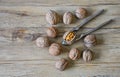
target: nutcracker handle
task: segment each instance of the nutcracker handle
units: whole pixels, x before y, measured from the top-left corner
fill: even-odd
[[[83,26],[93,19],[98,16],[104,12],[104,9],[103,9],[101,10],[100,10],[96,12],[90,16],[82,20],[80,24],[76,27],[73,28],[73,31],[77,31]]]
[[[101,29],[102,27],[108,24],[114,20],[112,19],[109,20],[101,24],[95,28],[85,33],[82,33],[78,39],[76,39],[76,41],[81,39],[87,35],[88,35],[96,31],[97,30]]]

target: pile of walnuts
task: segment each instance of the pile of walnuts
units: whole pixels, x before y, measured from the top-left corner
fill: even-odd
[[[39,47],[43,47],[41,48],[48,47],[49,47],[49,54],[53,56],[57,56],[61,54],[62,52],[63,51],[64,51],[62,46],[60,45],[61,44],[55,43],[50,44],[50,42],[48,38],[48,37],[53,38],[57,37],[58,33],[59,33],[57,28],[52,26],[51,26],[47,28],[46,32],[47,36],[45,37],[46,36],[42,37],[38,37],[36,40],[36,45]],[[86,48],[84,51],[81,51],[76,48],[71,48],[71,50],[70,50],[68,55],[69,57],[69,59],[74,60],[72,61],[80,59],[82,57],[85,62],[88,62],[92,60],[93,58],[93,53],[89,48],[95,45],[96,45],[96,39],[95,35],[87,35],[84,39],[84,44]],[[75,17],[79,18],[77,19],[82,19],[86,17],[87,17],[88,12],[87,11],[85,8],[78,8],[77,10],[76,8],[75,14],[72,13],[68,11],[69,12],[65,12],[62,18],[64,24],[69,24],[73,23],[74,16]],[[49,24],[51,25],[55,25],[59,23],[60,23],[61,19],[60,15],[56,12],[52,10],[49,10],[46,15],[46,19]],[[55,67],[60,70],[62,71],[66,68],[69,63],[70,62],[66,59],[62,58],[60,60],[56,62]]]

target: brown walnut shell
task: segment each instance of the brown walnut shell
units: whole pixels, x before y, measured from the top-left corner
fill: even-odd
[[[50,47],[49,48],[49,53],[54,56],[60,55],[61,51],[62,53],[62,48],[59,44],[55,43],[52,43]]]
[[[78,8],[77,10],[76,8],[75,14],[77,18],[82,19],[86,17],[87,15],[87,10],[84,8]]]
[[[83,60],[86,62],[88,62],[92,60],[93,56],[93,52],[91,50],[87,49],[83,51],[83,55],[81,56],[83,56]]]
[[[58,30],[54,27],[51,27],[47,28],[46,32],[48,37],[56,38],[55,37],[57,36],[58,32]]]
[[[60,20],[60,16],[57,14],[58,13],[52,10],[49,10],[47,14],[46,15],[46,19],[49,24],[54,25],[58,23],[59,23]]]
[[[49,41],[47,37],[38,37],[36,40],[36,45],[39,47],[48,47],[49,45]]]
[[[73,16],[74,17],[72,13],[70,12],[65,12],[63,16],[63,20],[64,24],[71,24],[73,20]]]
[[[75,35],[72,40],[68,41],[66,39],[66,43],[69,45],[71,45],[75,39],[76,37],[76,35]],[[65,40],[67,35],[72,32],[70,31],[68,31],[64,33],[63,38]]]
[[[92,46],[96,45],[97,42],[96,37],[95,35],[91,34],[92,35],[87,35],[84,39],[84,43],[86,47],[92,47]]]
[[[60,60],[56,62],[55,66],[58,70],[62,71],[67,67],[68,63],[69,62],[65,59],[64,58],[60,59]]]
[[[80,58],[81,54],[81,52],[76,48],[72,48],[69,53],[69,58],[72,60],[76,60]]]

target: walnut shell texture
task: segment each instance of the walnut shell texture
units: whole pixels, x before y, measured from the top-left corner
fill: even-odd
[[[71,45],[76,37],[76,35],[75,35],[72,40],[67,41],[66,39],[66,43],[69,45]],[[67,36],[67,35],[71,33],[71,31],[68,31],[64,33],[63,38],[65,40]]]
[[[77,18],[82,19],[86,17],[87,15],[87,10],[84,8],[78,8],[77,10],[76,8],[75,14]]]
[[[49,48],[49,53],[54,56],[60,55],[60,54],[62,51],[62,46],[61,48],[60,44],[54,43],[53,42]]]
[[[70,12],[65,12],[63,16],[63,20],[64,24],[71,24],[73,21],[73,17],[74,17],[72,13]]]
[[[56,62],[55,66],[58,70],[62,71],[67,67],[68,63],[69,62],[65,59],[64,58],[60,59],[60,60]]]
[[[48,47],[49,45],[49,41],[47,37],[38,37],[36,40],[36,45],[39,47]]]
[[[88,62],[92,60],[93,56],[93,52],[91,50],[87,49],[88,50],[84,50],[83,53],[83,60],[86,62]]]
[[[58,13],[52,10],[49,10],[47,14],[46,12],[46,19],[49,24],[54,25],[58,23],[59,23],[60,19],[60,16],[57,14]]]
[[[76,48],[72,48],[69,53],[69,58],[72,60],[76,60],[80,58],[81,54],[81,52]]]
[[[47,28],[46,32],[48,37],[56,38],[55,37],[57,36],[58,32],[58,30],[54,27],[51,27]]]
[[[96,37],[95,35],[91,34],[89,35],[87,35],[84,39],[84,43],[86,47],[90,47],[95,46],[97,42]]]

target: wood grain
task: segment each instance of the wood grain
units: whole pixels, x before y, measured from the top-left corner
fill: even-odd
[[[95,1],[93,0],[89,1],[91,0],[64,0],[66,1],[60,0],[55,1],[53,0],[18,0],[20,1],[16,0],[0,0],[1,5],[17,5],[15,6],[22,5],[29,5],[40,6],[38,5],[47,6],[51,6],[55,5],[53,6],[58,5],[87,5],[91,6],[98,5],[116,5],[120,3],[119,0],[113,0],[115,1],[111,0],[99,0]]]
[[[45,13],[50,9],[55,10],[60,13],[58,14],[64,15],[62,14],[66,11],[73,11],[74,14],[74,10],[79,6],[64,6],[50,7],[42,6],[38,7],[30,6],[0,6],[0,14],[1,12],[0,17],[1,18],[0,21],[1,27],[9,27],[7,26],[14,27],[46,27],[50,25],[46,22],[45,17]],[[92,21],[94,22],[88,23],[90,24],[85,26],[87,27],[93,27],[105,21],[105,20],[112,19],[112,18],[115,19],[115,22],[114,22],[108,26],[106,27],[109,28],[119,28],[120,20],[120,9],[119,11],[120,5],[102,5],[100,6],[88,7],[84,6],[87,8],[90,13],[92,13],[100,9],[105,9],[106,11],[102,15],[98,17],[94,20]],[[63,26],[68,27],[72,27],[77,25],[81,22],[80,20],[76,20],[74,23],[68,26],[66,26],[63,24],[58,24],[58,26],[63,27]],[[61,11],[61,8],[65,8],[63,9]],[[104,17],[104,21],[103,19]],[[4,21],[5,20],[7,21]]]
[[[98,1],[92,0],[64,0],[66,1],[59,0],[29,0],[0,0],[0,77],[118,77],[120,76],[119,71],[120,73],[120,1],[118,0],[96,0]],[[12,33],[17,30],[22,29],[26,30],[29,33],[40,33],[41,35],[45,35],[46,33],[45,32],[46,28],[50,26],[46,21],[45,18],[45,13],[50,9],[54,10],[60,14],[60,15],[64,15],[62,14],[67,11],[72,11],[74,14],[74,10],[79,7],[86,7],[90,14],[91,14],[97,10],[101,9],[105,9],[106,11],[100,16],[96,18],[86,25],[81,29],[80,28],[80,33],[83,33],[94,28],[98,25],[110,19],[114,19],[114,21],[109,24],[96,32],[93,33],[96,34],[98,42],[96,47],[92,48],[92,49],[95,54],[94,58],[95,59],[88,63],[86,63],[81,59],[77,61],[72,61],[68,59],[68,55],[69,50],[73,47],[77,47],[78,49],[82,51],[84,50],[84,46],[82,40],[76,43],[71,46],[63,46],[64,48],[63,53],[59,56],[51,56],[48,52],[48,47],[46,48],[39,48],[35,45],[35,41],[26,41],[23,39],[18,39],[14,41],[12,41]],[[56,27],[58,28],[59,32],[58,37],[55,39],[50,39],[51,42],[56,42],[60,43],[61,42],[63,33],[69,30],[80,23],[82,21],[80,20],[76,20],[75,22],[70,25],[65,25],[61,23],[57,24]],[[61,58],[67,58],[70,63],[68,67],[65,71],[60,71],[55,68],[55,62]]]

